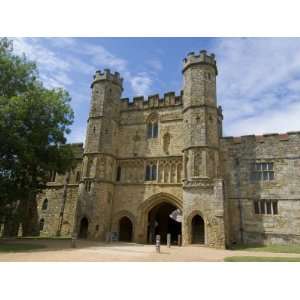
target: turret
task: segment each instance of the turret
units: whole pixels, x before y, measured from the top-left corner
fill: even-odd
[[[185,132],[184,139],[185,175],[186,182],[204,179],[211,179],[217,176],[218,171],[219,129],[219,125],[220,119],[217,106],[216,93],[216,77],[218,73],[214,54],[208,55],[206,51],[202,50],[198,55],[193,52],[189,53],[183,61],[184,89],[183,98],[183,112],[184,128]]]
[[[220,175],[219,149],[219,145],[222,123],[222,113],[221,109],[217,107],[216,90],[216,77],[218,73],[215,57],[213,54],[209,55],[203,50],[199,54],[189,53],[183,62],[184,89],[183,96],[183,117],[184,143],[183,156],[184,170],[183,193],[183,244],[187,244],[192,242],[196,239],[196,235],[201,233],[205,244],[212,247],[225,248],[224,205],[224,197],[223,180]],[[194,214],[198,214],[198,220],[204,219],[202,227],[199,226],[196,233],[196,223],[201,221],[196,220]],[[195,229],[193,238],[191,233]]]
[[[83,157],[83,179],[80,186],[80,191],[78,209],[77,230],[79,230],[81,219],[86,218],[90,222],[87,237],[105,240],[106,235],[110,230],[111,222],[112,202],[114,190],[114,181],[115,181],[118,134],[121,98],[123,80],[118,72],[112,73],[107,68],[102,72],[96,70],[91,86],[92,93],[90,111],[88,120],[84,154]]]
[[[123,80],[118,72],[112,74],[109,69],[105,69],[104,72],[96,71],[91,86],[92,91],[90,112],[88,120],[88,124],[85,147],[85,153],[94,152],[101,152],[112,151],[113,143],[112,139],[113,133],[116,129],[119,118],[120,102],[121,95],[123,88],[122,86]]]

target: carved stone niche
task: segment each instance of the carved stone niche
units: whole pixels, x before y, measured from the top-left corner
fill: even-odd
[[[200,177],[201,173],[202,156],[202,154],[200,150],[199,150],[194,152],[194,160],[193,177]]]
[[[164,134],[163,139],[163,151],[167,154],[169,154],[169,149],[171,138],[171,136],[169,132],[168,132]]]

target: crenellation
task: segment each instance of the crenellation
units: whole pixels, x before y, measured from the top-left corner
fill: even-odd
[[[93,81],[91,85],[91,88],[93,88],[94,84],[100,81],[110,81],[118,85],[122,88],[123,84],[123,78],[120,77],[120,73],[119,72],[111,73],[110,69],[104,69],[102,73],[100,69],[96,71],[94,76],[93,77]]]
[[[254,142],[260,143],[264,143],[270,141],[276,141],[280,142],[281,141],[289,141],[292,137],[300,142],[300,134],[299,130],[294,132],[280,133],[274,133],[259,135],[246,135],[238,137],[226,136],[221,138],[221,141],[228,143],[242,143],[242,142],[246,143],[256,141]]]
[[[211,55],[207,54],[207,52],[206,50],[202,50],[197,54],[196,54],[193,52],[188,53],[186,57],[183,61],[183,73],[189,66],[194,65],[200,64],[205,65],[212,65],[215,70],[217,76],[218,70],[217,72],[217,67],[215,57],[216,56],[212,53]]]
[[[180,93],[180,95],[176,95],[175,92],[166,92],[162,98],[157,94],[152,95],[148,96],[146,100],[144,96],[139,96],[135,97],[131,100],[128,98],[122,98],[121,101],[121,111],[132,110],[144,110],[156,108],[166,108],[171,107],[178,106],[182,105],[182,98],[183,92]]]

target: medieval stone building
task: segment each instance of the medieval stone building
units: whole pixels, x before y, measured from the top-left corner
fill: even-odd
[[[158,95],[121,100],[122,89],[122,79],[118,73],[112,73],[108,70],[97,71],[91,85],[92,95],[85,144],[73,144],[78,163],[76,168],[64,176],[53,176],[46,189],[39,197],[40,234],[46,236],[70,236],[75,233],[78,237],[105,241],[109,239],[142,243],[152,243],[156,234],[160,234],[162,242],[166,242],[166,235],[170,232],[172,241],[176,243],[180,234],[183,246],[192,243],[222,248],[234,243],[273,243],[300,242],[300,132],[291,132],[284,134],[267,134],[260,136],[222,137],[222,108],[217,106],[216,91],[216,78],[218,71],[214,55],[202,50],[199,54],[189,53],[183,62],[184,88],[178,96],[173,92],[166,93],[161,99]]]

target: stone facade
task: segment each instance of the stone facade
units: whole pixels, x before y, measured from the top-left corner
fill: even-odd
[[[154,234],[161,234],[163,241],[167,232],[172,232],[172,243],[181,238],[183,245],[198,243],[217,248],[223,248],[233,243],[273,243],[300,242],[300,230],[300,134],[296,132],[283,135],[246,136],[237,138],[222,136],[222,108],[217,106],[216,91],[216,77],[218,73],[215,57],[202,50],[199,54],[189,53],[183,62],[184,87],[180,94],[166,93],[162,99],[157,95],[130,99],[121,99],[123,80],[118,73],[112,73],[108,70],[97,71],[91,86],[92,91],[90,111],[84,150],[82,144],[75,144],[78,164],[75,169],[64,176],[57,176],[39,197],[40,233],[45,236],[58,235],[68,236],[75,234],[80,237],[100,240],[117,239],[143,243],[152,242]],[[175,221],[169,217],[177,208],[182,218]]]

